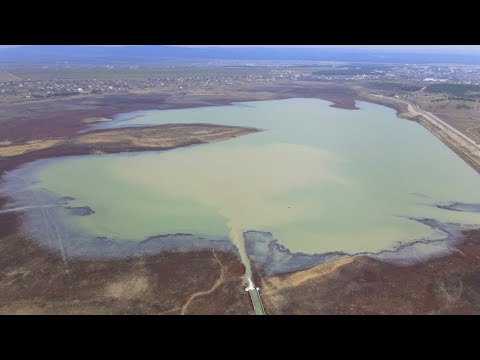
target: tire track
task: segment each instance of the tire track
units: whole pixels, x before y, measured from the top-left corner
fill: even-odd
[[[220,267],[220,276],[209,290],[202,291],[192,294],[185,304],[182,306],[181,310],[180,315],[185,315],[187,310],[189,306],[192,302],[194,300],[198,297],[208,295],[212,293],[223,283],[225,275],[225,267],[222,265],[217,256],[214,249],[213,250],[213,254]]]

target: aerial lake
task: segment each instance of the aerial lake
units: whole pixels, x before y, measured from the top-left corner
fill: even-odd
[[[480,224],[480,213],[440,209],[436,205],[449,202],[480,203],[480,176],[453,152],[419,124],[398,118],[393,109],[365,102],[358,102],[356,111],[332,108],[329,102],[315,99],[289,99],[241,103],[225,106],[170,110],[141,111],[118,115],[112,122],[99,124],[95,128],[154,125],[172,123],[203,123],[255,127],[264,131],[212,144],[198,145],[166,151],[94,156],[69,157],[36,161],[12,172],[13,176],[21,176],[32,193],[44,189],[61,197],[71,197],[70,206],[90,208],[95,212],[87,216],[76,216],[52,211],[50,215],[59,230],[69,228],[69,236],[107,238],[120,242],[129,240],[140,241],[156,235],[184,233],[197,234],[209,239],[229,237],[244,257],[243,232],[251,230],[268,232],[290,251],[308,254],[341,251],[352,253],[392,249],[398,244],[423,239],[440,239],[445,236],[443,232],[418,222],[413,218],[424,218],[469,225]]]

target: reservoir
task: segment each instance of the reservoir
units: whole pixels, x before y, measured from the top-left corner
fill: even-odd
[[[226,106],[171,110],[141,111],[118,115],[112,122],[99,124],[93,128],[157,125],[171,123],[203,123],[255,127],[264,131],[221,142],[158,152],[72,157],[36,161],[14,171],[6,180],[16,184],[19,200],[25,206],[48,193],[51,199],[69,197],[69,207],[90,207],[94,212],[87,216],[75,216],[62,211],[48,211],[59,232],[76,239],[105,238],[118,242],[141,241],[153,236],[182,233],[195,234],[206,239],[230,238],[242,254],[243,231],[268,232],[290,251],[308,254],[342,251],[350,253],[373,252],[394,248],[398,244],[423,239],[440,239],[446,235],[411,218],[424,218],[469,225],[480,225],[480,213],[440,209],[436,205],[450,202],[480,203],[480,179],[477,173],[446,146],[419,124],[398,118],[393,109],[366,102],[358,102],[356,111],[333,108],[328,101],[314,99],[289,99],[241,103]],[[20,183],[14,176],[23,178],[23,192],[18,188]]]

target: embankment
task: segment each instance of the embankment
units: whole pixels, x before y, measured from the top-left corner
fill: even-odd
[[[397,111],[398,116],[405,119],[416,121],[428,130],[466,162],[474,169],[480,173],[480,147],[474,144],[473,140],[468,141],[465,134],[459,135],[459,130],[453,130],[450,125],[445,126],[437,120],[434,115],[420,109],[416,110],[413,105],[403,100],[359,92],[359,98],[363,100],[379,104],[393,108]]]

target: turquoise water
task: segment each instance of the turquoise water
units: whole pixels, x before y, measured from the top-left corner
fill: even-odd
[[[442,238],[443,234],[407,217],[423,217],[466,224],[480,224],[480,214],[442,210],[432,205],[443,201],[480,202],[480,180],[478,174],[429,132],[416,123],[397,118],[393,109],[360,101],[358,111],[331,108],[328,102],[315,99],[289,99],[283,100],[242,103],[229,106],[157,111],[144,111],[120,115],[110,124],[102,124],[96,128],[174,123],[203,123],[257,127],[264,131],[221,142],[160,152],[73,157],[45,161],[32,172],[38,188],[45,188],[60,195],[74,197],[71,206],[89,206],[96,212],[90,216],[68,218],[69,224],[93,236],[103,236],[119,240],[142,240],[150,236],[183,232],[213,236],[229,236],[242,252],[242,232],[248,230],[267,231],[293,252],[318,253],[333,251],[359,252],[390,249],[399,241]]]

